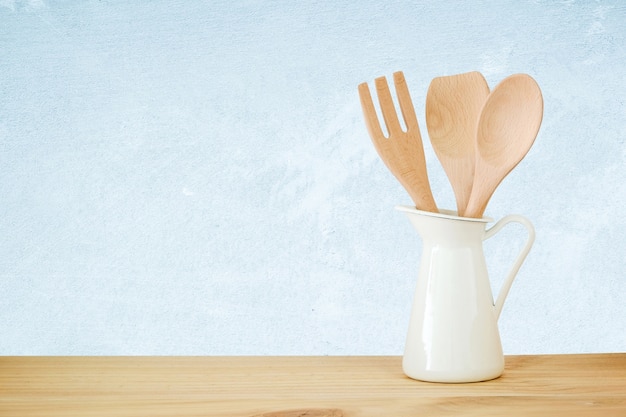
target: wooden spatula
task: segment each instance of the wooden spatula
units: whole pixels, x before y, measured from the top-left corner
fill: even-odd
[[[470,196],[474,180],[476,133],[477,125],[481,110],[489,94],[489,87],[484,77],[477,71],[457,75],[437,77],[432,80],[427,93],[426,102],[426,122],[430,140],[434,150],[446,173],[453,189],[459,216],[463,216]]]

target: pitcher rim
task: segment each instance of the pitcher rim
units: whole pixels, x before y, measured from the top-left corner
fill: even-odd
[[[456,211],[444,209],[439,209],[439,212],[432,212],[420,210],[413,206],[403,205],[396,205],[395,208],[396,210],[405,212],[412,213],[434,217],[442,218],[460,221],[476,222],[481,223],[489,223],[495,221],[489,217],[478,218],[464,217],[458,216]]]

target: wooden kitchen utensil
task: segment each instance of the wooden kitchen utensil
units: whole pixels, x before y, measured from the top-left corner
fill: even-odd
[[[404,187],[411,197],[417,209],[432,212],[438,212],[431,190],[428,178],[422,141],[417,119],[404,76],[402,72],[394,72],[393,78],[400,107],[407,130],[403,131],[398,118],[387,82],[385,77],[378,77],[375,81],[379,103],[388,133],[388,138],[382,132],[367,83],[360,84],[358,90],[367,128],[371,138],[379,155],[388,168]]]
[[[473,187],[465,213],[466,217],[482,217],[487,204],[496,188],[506,176],[525,156],[534,142],[542,120],[543,112],[543,101],[541,91],[535,80],[526,74],[516,74],[508,77],[499,83],[489,95],[481,111],[477,127],[476,160]]]
[[[456,201],[458,215],[463,216],[469,200],[474,180],[476,136],[477,125],[481,110],[489,94],[489,87],[481,73],[475,71],[462,74],[434,78],[429,87],[426,98],[426,122],[430,140],[434,150],[445,171],[452,186]]]

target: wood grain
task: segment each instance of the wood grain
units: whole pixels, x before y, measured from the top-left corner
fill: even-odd
[[[501,81],[489,95],[480,113],[476,135],[476,162],[472,190],[464,215],[468,217],[482,217],[490,198],[503,179],[516,167],[529,151],[535,140],[543,118],[543,99],[541,91],[535,80],[527,74],[514,74]]]
[[[434,150],[452,186],[456,200],[458,216],[463,216],[472,190],[474,178],[476,143],[476,130],[482,108],[490,92],[487,82],[481,73],[475,71],[461,74],[437,77],[432,80],[427,92],[425,113],[428,132]]]
[[[492,381],[469,384],[438,384],[415,381],[403,376],[400,357],[0,357],[0,416],[50,416],[135,417],[139,416],[308,417],[453,416],[626,416],[626,353],[616,354],[521,356],[507,356],[504,376]]]

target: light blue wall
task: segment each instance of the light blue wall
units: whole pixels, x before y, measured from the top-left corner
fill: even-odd
[[[521,213],[534,222],[538,238],[510,293],[500,321],[505,354],[626,351],[626,4],[622,1],[374,1],[96,1],[0,0],[0,354],[401,354],[421,249],[420,239],[394,205],[411,203],[409,197],[380,161],[364,128],[356,85],[401,69],[406,75],[422,127],[433,190],[440,207],[455,206],[451,190],[427,139],[423,111],[426,90],[432,77],[479,70],[492,86],[508,75],[522,71],[533,76],[542,88],[545,104],[543,126],[529,155],[501,185],[486,210],[490,217]],[[512,228],[486,245],[490,270],[496,289],[523,237],[522,229]]]

